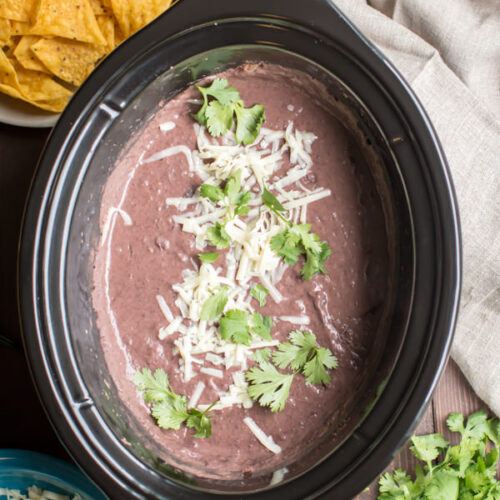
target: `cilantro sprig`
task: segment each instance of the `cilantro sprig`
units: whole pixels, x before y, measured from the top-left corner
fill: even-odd
[[[329,349],[317,346],[316,336],[312,333],[296,330],[289,333],[289,338],[290,342],[284,342],[278,345],[277,349],[273,354],[273,361],[278,367],[283,369],[289,367],[297,372],[301,372],[306,378],[306,382],[313,384],[328,384],[331,378],[326,369],[335,369],[338,365],[338,360]]]
[[[321,241],[317,233],[311,232],[312,224],[296,224],[286,219],[281,213],[287,211],[273,194],[264,187],[262,198],[265,205],[282,220],[288,225],[288,228],[272,237],[270,242],[271,248],[277,255],[281,256],[286,263],[291,266],[295,265],[300,257],[304,256],[305,260],[301,272],[303,280],[310,280],[315,274],[320,273],[326,274],[326,270],[324,266],[326,260],[332,253],[328,243],[325,241]]]
[[[207,412],[212,408],[215,403],[209,406],[205,411],[201,412],[194,408],[187,408],[187,397],[174,392],[171,388],[167,374],[162,369],[158,369],[152,374],[151,370],[144,367],[141,371],[137,371],[134,376],[134,382],[143,394],[144,401],[151,404],[151,413],[160,428],[178,430],[184,422],[189,427],[197,431],[194,437],[199,437],[210,438],[212,431],[211,419],[213,417]]]
[[[261,406],[268,406],[274,412],[283,410],[287,401],[294,376],[294,374],[280,373],[273,364],[268,361],[261,361],[258,366],[254,367],[246,372],[246,378],[249,383],[248,390],[248,394],[253,400],[257,400]]]
[[[270,316],[264,316],[257,312],[250,315],[244,310],[233,309],[226,312],[220,319],[220,332],[223,340],[230,340],[235,343],[249,345],[251,338],[251,334],[257,335],[267,340],[271,340],[271,331],[273,324]]]
[[[251,192],[241,190],[241,173],[238,169],[235,174],[229,177],[225,184],[224,189],[218,186],[203,183],[200,187],[200,195],[215,203],[225,206],[227,210],[226,221],[222,224],[218,221],[207,231],[207,238],[211,244],[215,246],[219,249],[227,248],[232,240],[225,229],[225,224],[230,220],[237,216],[246,216],[251,209],[248,204],[251,198]]]
[[[326,370],[336,368],[338,364],[337,358],[326,348],[317,346],[315,334],[296,330],[289,334],[289,342],[283,342],[278,345],[277,350],[272,353],[267,348],[258,350],[254,353],[253,358],[258,364],[246,372],[246,378],[249,383],[248,393],[251,398],[259,402],[260,406],[269,406],[272,412],[281,411],[285,406],[294,377],[301,372],[306,378],[306,382],[313,384],[327,384],[332,379]],[[293,373],[280,373],[277,368],[283,369],[288,368],[292,369]]]
[[[228,85],[227,79],[221,78],[217,78],[207,87],[196,86],[202,95],[203,101],[202,106],[197,113],[192,115],[195,120],[207,127],[209,133],[214,137],[218,137],[227,133],[233,126],[234,119],[236,122],[236,128],[235,133],[237,142],[245,145],[252,144],[258,136],[261,126],[265,119],[265,112],[264,107],[260,104],[256,104],[249,108],[245,108],[239,93],[234,87]]]
[[[496,478],[500,441],[500,419],[488,419],[485,411],[478,411],[469,416],[464,426],[464,415],[451,413],[446,422],[450,431],[461,433],[461,443],[451,447],[441,434],[432,434],[421,436],[413,436],[411,450],[417,458],[425,463],[424,467],[417,465],[415,469],[415,479],[402,470],[384,474],[379,481],[379,500],[422,500],[427,499],[440,500],[475,499],[496,500],[500,499],[500,483]],[[492,447],[487,447],[488,441],[492,443]],[[437,460],[444,454],[442,461]]]

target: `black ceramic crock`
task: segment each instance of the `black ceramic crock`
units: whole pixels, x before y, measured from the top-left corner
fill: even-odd
[[[52,133],[39,162],[26,210],[19,255],[19,306],[25,346],[33,378],[51,422],[74,459],[112,499],[143,498],[201,499],[227,496],[294,499],[317,498],[349,499],[364,488],[390,461],[408,437],[424,411],[447,359],[456,317],[460,282],[460,249],[458,216],[448,167],[433,127],[413,92],[390,63],[352,25],[334,5],[325,0],[292,1],[254,0],[183,0],[163,16],[119,47],[92,75],[71,100]],[[339,444],[326,452],[301,474],[271,488],[197,481],[159,460],[150,444],[130,427],[108,377],[91,308],[90,254],[99,234],[99,203],[102,187],[125,144],[163,102],[203,76],[258,59],[298,68],[325,82],[334,99],[348,107],[383,166],[385,181],[391,190],[398,240],[397,267],[397,293],[383,353],[373,373],[371,399],[356,419],[346,423],[347,433]]]

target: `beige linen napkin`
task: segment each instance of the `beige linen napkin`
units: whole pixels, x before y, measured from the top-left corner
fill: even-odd
[[[351,20],[394,64],[409,82],[426,109],[438,133],[448,160],[456,190],[460,210],[463,244],[463,284],[460,312],[452,351],[452,355],[477,393],[496,414],[500,415],[500,124],[500,1],[491,0],[370,0],[334,0]]]

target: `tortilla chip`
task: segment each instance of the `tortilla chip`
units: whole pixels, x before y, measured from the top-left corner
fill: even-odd
[[[6,85],[15,89],[20,92],[19,84],[14,66],[12,64],[3,51],[4,50],[0,50],[0,84]]]
[[[23,68],[18,64],[14,62],[13,66],[15,67],[16,72],[19,83],[20,89],[24,96],[31,101],[42,101],[66,98],[68,101],[71,96],[72,92],[55,81],[48,75],[37,71],[29,70]]]
[[[8,57],[12,57],[13,55],[13,51],[17,45],[20,39],[20,37],[15,36],[11,36],[9,40],[5,43],[3,45],[3,50]]]
[[[114,17],[111,15],[101,15],[96,17],[99,27],[107,43],[107,49],[108,53],[112,51],[115,47],[115,28]]]
[[[11,24],[12,36],[18,36],[27,35],[31,29],[31,25],[29,23],[25,22],[16,21],[12,21]]]
[[[94,69],[99,60],[106,54],[106,48],[101,46],[95,46],[75,41],[59,38],[52,39],[41,39],[36,44],[32,45],[31,49],[37,57],[45,66],[52,73],[59,78],[68,82],[74,85],[81,85],[90,72]]]
[[[57,36],[77,41],[86,42],[99,45],[106,45],[106,41],[101,32],[98,25],[94,14],[88,0],[39,0],[39,3],[34,24],[29,34],[40,35]]]
[[[122,32],[115,18],[114,25],[114,43],[115,47],[116,47],[122,43],[125,39],[125,37]]]
[[[0,18],[0,45],[4,45],[7,44],[11,36],[11,23],[8,19]]]
[[[46,73],[48,72],[47,68],[42,64],[31,50],[31,46],[41,38],[39,36],[29,35],[24,35],[20,40],[13,52],[13,54],[19,63],[26,69],[28,69],[45,72]]]
[[[24,97],[19,91],[14,88],[4,84],[0,84],[0,91],[14,98],[22,100],[30,104],[45,110],[55,112],[62,112],[69,99],[67,98],[62,98],[50,100],[38,101],[31,101]]]
[[[170,7],[172,0],[111,0],[111,5],[116,18],[123,34],[126,38],[140,29],[150,22]]]
[[[63,111],[69,100],[69,98],[61,98],[57,99],[32,102],[30,103],[42,109],[53,112],[57,112],[59,113]]]
[[[34,5],[36,0],[2,0],[0,3],[0,17],[5,18],[12,20],[25,22],[29,23],[34,9]]]
[[[94,13],[96,16],[103,15],[112,15],[112,11],[111,7],[110,0],[90,0],[90,4]]]
[[[62,110],[71,96],[71,92],[54,81],[48,75],[38,72],[23,69],[15,60],[9,60],[0,49],[0,91],[1,91],[15,98],[21,99],[44,109],[57,112]]]

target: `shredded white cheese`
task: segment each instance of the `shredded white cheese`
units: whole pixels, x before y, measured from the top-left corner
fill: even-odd
[[[44,490],[34,485],[25,490],[27,494],[22,494],[20,490],[16,489],[0,488],[0,496],[5,496],[7,500],[71,500],[81,500],[81,496],[77,494],[72,496],[57,493],[50,490]]]
[[[130,226],[134,224],[129,214],[124,210],[120,208],[115,207],[111,207],[108,212],[108,213],[103,229],[101,240],[101,246],[104,245],[111,227],[112,220],[116,214],[120,215],[125,225]]]
[[[208,367],[204,367],[200,368],[200,372],[201,372],[208,375],[219,378],[223,379],[223,372],[222,370]]]
[[[196,407],[203,392],[205,388],[205,384],[201,381],[199,381],[194,390],[189,401],[188,407],[192,408]]]
[[[174,129],[176,126],[176,124],[175,123],[171,121],[166,121],[168,122],[161,123],[159,126],[160,130],[163,132],[167,132]]]
[[[273,485],[281,483],[283,481],[284,477],[289,471],[286,467],[284,467],[273,472],[272,479],[271,477],[270,485]]]
[[[156,299],[161,310],[165,317],[168,322],[172,322],[174,319],[174,317],[163,296],[159,295],[156,295]]]
[[[172,197],[165,200],[166,205],[175,207],[179,212],[171,217],[174,222],[181,225],[183,231],[193,235],[197,250],[203,250],[207,243],[207,233],[216,222],[221,222],[232,241],[225,255],[226,270],[223,275],[221,264],[199,263],[192,260],[193,267],[182,271],[183,281],[172,286],[177,295],[175,302],[176,310],[171,310],[162,295],[157,295],[156,300],[169,325],[160,328],[159,339],[176,334],[174,344],[180,356],[179,364],[186,382],[197,375],[192,364],[198,365],[198,373],[210,376],[208,383],[216,392],[219,398],[213,409],[220,410],[235,405],[250,408],[254,404],[249,395],[245,372],[253,350],[278,345],[279,340],[265,341],[253,335],[248,345],[237,344],[222,339],[214,321],[201,321],[200,316],[204,303],[224,287],[227,294],[227,301],[223,313],[231,309],[239,309],[250,314],[254,312],[250,290],[257,280],[268,290],[271,299],[278,303],[284,298],[277,287],[288,267],[270,247],[271,239],[289,226],[262,203],[261,195],[256,195],[265,185],[274,190],[278,199],[288,212],[285,217],[296,223],[306,221],[308,205],[331,195],[330,190],[319,187],[311,191],[300,183],[312,167],[311,146],[316,138],[313,134],[295,129],[291,120],[285,130],[272,130],[261,127],[258,139],[249,146],[238,144],[232,131],[218,141],[208,137],[204,127],[194,124],[198,148],[192,152],[186,145],[173,146],[153,154],[143,163],[155,162],[177,154],[184,155],[192,172],[196,172],[206,184],[222,187],[229,177],[239,171],[242,190],[249,190],[255,193],[249,203],[250,210],[245,217],[235,216],[226,199],[213,202],[197,193],[189,197]],[[260,442],[273,453],[281,453],[281,448],[248,417],[243,420]],[[197,405],[206,385],[198,381],[189,401],[189,406],[205,410],[210,405]],[[223,379],[228,370],[236,367],[227,391],[219,390],[213,378]],[[280,316],[280,320],[299,325],[309,325],[309,316]],[[280,179],[275,175],[287,159],[291,166]],[[273,481],[280,482],[287,470],[281,469],[273,474]],[[162,131],[172,130],[176,123],[168,122],[160,125]],[[207,362],[219,368],[208,367]]]
[[[183,145],[178,145],[165,149],[154,154],[150,157],[145,160],[144,159],[144,163],[148,163],[161,160],[168,157],[181,153],[185,156],[188,163],[191,171],[194,170],[194,166],[191,151],[187,146]]]
[[[299,325],[309,325],[310,321],[310,320],[309,316],[303,315],[305,316],[281,316],[279,317],[280,321],[288,322],[291,323]]]
[[[282,451],[281,447],[275,443],[272,437],[265,434],[263,430],[259,427],[251,417],[244,417],[243,421],[249,428],[250,430],[255,436],[259,442],[273,453],[278,454]]]

